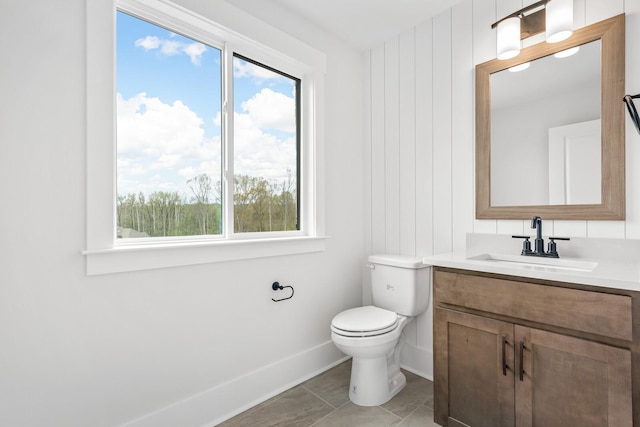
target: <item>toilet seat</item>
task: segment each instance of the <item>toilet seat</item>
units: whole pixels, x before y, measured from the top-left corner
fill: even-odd
[[[380,335],[388,333],[394,330],[398,327],[398,315],[394,312],[373,306],[365,306],[347,310],[335,316],[331,324],[332,331],[337,334],[348,337],[368,337]]]

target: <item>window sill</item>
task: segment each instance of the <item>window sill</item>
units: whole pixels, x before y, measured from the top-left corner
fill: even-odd
[[[88,276],[181,266],[259,258],[325,251],[326,236],[314,237],[297,237],[228,241],[205,242],[190,244],[175,244],[123,246],[107,249],[90,250],[82,251],[86,258],[86,272]]]

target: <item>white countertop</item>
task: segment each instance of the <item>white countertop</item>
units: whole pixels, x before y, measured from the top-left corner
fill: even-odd
[[[617,239],[598,239],[572,238],[572,242],[558,242],[558,251],[562,259],[597,262],[597,266],[590,271],[559,268],[545,265],[534,265],[526,261],[534,257],[522,257],[523,263],[498,262],[480,259],[469,259],[484,254],[505,254],[516,256],[520,254],[521,239],[513,242],[510,236],[473,234],[467,237],[467,250],[424,257],[423,262],[429,265],[474,271],[581,284],[616,289],[640,291],[640,241]]]

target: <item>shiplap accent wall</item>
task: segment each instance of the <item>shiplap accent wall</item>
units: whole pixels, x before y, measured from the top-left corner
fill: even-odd
[[[364,56],[365,77],[364,168],[365,253],[387,253],[422,256],[464,249],[466,233],[522,234],[530,232],[530,222],[521,220],[475,220],[474,95],[474,66],[496,57],[496,33],[489,26],[498,19],[536,0],[465,0],[452,8],[366,52]],[[640,238],[640,137],[627,118],[626,139],[627,221],[545,221],[545,234],[578,237]],[[626,12],[626,93],[640,93],[640,0],[574,0],[574,24],[577,28]],[[406,342],[430,354],[432,345],[431,309],[407,328]],[[363,292],[364,303],[370,302],[369,275],[365,270]],[[523,169],[535,173],[534,165],[523,165]],[[539,42],[541,38],[533,38],[524,45]],[[430,367],[415,367],[416,372]]]

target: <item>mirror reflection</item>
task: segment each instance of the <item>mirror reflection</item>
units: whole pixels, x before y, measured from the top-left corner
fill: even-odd
[[[491,108],[491,206],[563,205],[568,204],[601,204],[601,40],[580,45],[578,51],[569,56],[549,55],[530,62],[528,68],[518,72],[503,70],[490,74]]]

